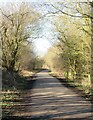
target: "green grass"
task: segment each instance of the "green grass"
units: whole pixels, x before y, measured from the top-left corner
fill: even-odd
[[[2,112],[3,116],[6,116],[11,114],[12,113],[12,109],[15,104],[15,102],[14,101],[18,98],[20,93],[16,92],[16,93],[13,91],[8,91],[6,92],[2,92],[2,99],[1,97],[2,101],[1,105],[2,107]]]

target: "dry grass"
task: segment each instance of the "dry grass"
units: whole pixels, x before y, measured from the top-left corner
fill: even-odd
[[[20,74],[21,75],[25,77],[33,76],[34,74],[34,72],[26,70],[22,70]]]

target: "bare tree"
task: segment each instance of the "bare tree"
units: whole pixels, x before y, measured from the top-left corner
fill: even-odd
[[[1,21],[0,28],[0,32],[2,44],[2,53],[3,51],[2,60],[3,64],[2,64],[7,70],[12,71],[15,69],[15,64],[18,58],[19,53],[20,49],[20,47],[22,44],[24,42],[30,37],[31,33],[30,29],[28,29],[26,28],[32,24],[32,23],[37,22],[35,21],[39,18],[39,14],[35,12],[33,8],[31,8],[30,4],[28,7],[28,4],[22,3],[16,10],[12,12],[12,9],[7,12],[6,8],[5,10],[1,8],[0,10],[2,19]]]

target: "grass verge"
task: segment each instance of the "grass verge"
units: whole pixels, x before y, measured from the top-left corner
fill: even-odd
[[[25,70],[23,70],[20,74],[18,73],[13,72],[12,74],[7,71],[2,71],[2,94],[1,98],[2,102],[0,102],[0,106],[2,106],[2,115],[3,117],[8,116],[12,116],[12,114],[16,111],[17,111],[18,108],[15,106],[19,106],[24,98],[23,97],[25,93],[25,91],[32,88],[34,82],[33,81],[33,75],[34,77],[36,72],[37,74],[38,70],[34,70],[33,72]]]
[[[87,88],[85,88],[81,85],[78,84],[74,81],[70,79],[66,79],[65,77],[61,76],[56,73],[52,72],[50,72],[50,76],[51,74],[52,76],[57,78],[61,83],[67,87],[68,87],[79,94],[83,97],[87,99],[85,100],[93,101],[93,90],[91,90],[87,92],[86,93]]]

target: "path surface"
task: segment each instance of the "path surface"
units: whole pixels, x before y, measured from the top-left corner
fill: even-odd
[[[21,116],[27,116],[31,118],[33,119],[31,120],[44,120],[53,119],[57,120],[57,118],[76,118],[84,118],[90,116],[91,116],[91,106],[90,102],[85,100],[85,98],[81,97],[76,93],[70,89],[65,87],[65,86],[60,83],[57,79],[49,75],[48,71],[46,70],[45,70],[38,73],[35,79],[36,81],[32,90],[29,90],[26,95],[26,100],[23,106],[25,106],[25,113],[23,112],[24,110],[19,112],[15,114],[16,116],[20,115]],[[88,120],[87,118],[86,120]]]

